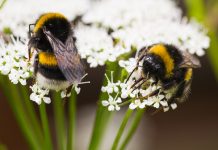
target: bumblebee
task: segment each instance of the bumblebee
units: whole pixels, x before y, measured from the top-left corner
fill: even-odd
[[[162,91],[166,93],[170,93],[170,98],[169,96],[167,100],[169,104],[186,101],[185,100],[189,93],[192,79],[193,75],[193,68],[197,68],[201,66],[199,60],[187,52],[182,51],[174,46],[165,44],[154,44],[154,45],[147,47],[142,48],[137,54],[138,60],[137,66],[130,75],[129,78],[135,70],[141,67],[141,74],[140,78],[136,80],[132,87],[132,88],[137,89],[142,87],[150,77],[154,80],[153,84],[157,84],[161,86]],[[160,92],[160,90],[157,90],[149,95],[154,95]]]
[[[29,60],[33,51],[36,51],[36,54],[34,56],[34,73],[36,81],[40,87],[48,89],[57,91],[61,90],[66,89],[74,84],[80,83],[82,78],[85,74],[84,67],[75,45],[75,38],[73,34],[73,30],[71,29],[71,25],[67,18],[61,14],[57,13],[47,13],[40,16],[34,24],[29,25],[29,33],[30,39],[28,44]],[[31,29],[31,25],[35,25],[32,31]]]

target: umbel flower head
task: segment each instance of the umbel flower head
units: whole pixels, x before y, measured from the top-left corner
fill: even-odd
[[[136,48],[138,54],[140,49],[159,43],[162,43],[175,46],[181,51],[185,51],[191,54],[201,56],[205,54],[204,50],[209,47],[209,39],[206,34],[207,32],[203,27],[193,20],[189,21],[181,16],[181,11],[172,0],[159,0],[155,1],[149,0],[126,0],[129,2],[123,1],[108,0],[99,2],[91,11],[84,16],[84,21],[88,23],[100,24],[104,28],[109,28],[113,29],[110,35],[130,51],[132,46]],[[113,85],[116,85],[116,89],[119,89],[118,92],[108,92],[111,87],[111,83],[108,81],[108,85],[104,86],[102,92],[107,92],[109,96],[116,97],[116,99],[121,98],[122,102],[117,105],[122,106],[129,103],[129,108],[132,109],[150,107],[157,109],[162,109],[167,112],[169,108],[176,109],[178,104],[169,101],[173,95],[174,91],[163,90],[161,82],[155,82],[151,77],[141,86],[144,88],[133,88],[132,85],[140,78],[142,70],[139,67],[136,71],[132,71],[136,68],[138,59],[137,54],[136,57],[125,60],[118,60],[121,67],[129,74],[133,72],[132,76],[127,83],[127,79],[118,80],[117,82],[113,81]],[[142,60],[137,66],[142,66]],[[105,100],[102,102],[103,106],[110,106],[108,105],[104,105]],[[105,13],[98,13],[104,10]],[[108,18],[103,16],[107,14]]]
[[[204,55],[204,51],[209,45],[209,39],[206,35],[206,30],[194,20],[190,21],[183,17],[181,11],[172,0],[155,0],[157,1],[149,0],[105,0],[99,1],[93,3],[92,7],[83,15],[82,20],[83,23],[78,26],[75,31],[75,34],[77,38],[77,46],[82,58],[86,58],[91,67],[95,67],[104,65],[109,62],[119,61],[122,55],[130,52],[135,49],[140,49],[143,47],[149,46],[153,44],[160,43],[171,44],[178,47],[181,50],[188,51],[192,54],[196,54],[200,56]]]
[[[22,85],[26,85],[26,80],[31,76],[33,71],[32,62],[27,62],[28,54],[26,50],[27,48],[27,40],[21,40],[12,36],[10,38],[10,42],[8,43],[7,44],[3,38],[0,39],[0,70],[1,74],[6,75],[8,75],[9,78],[13,84],[16,84],[21,83]]]

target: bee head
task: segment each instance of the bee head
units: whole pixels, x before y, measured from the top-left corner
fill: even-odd
[[[44,40],[42,41],[44,41],[48,42],[46,37],[44,33],[43,32],[43,28],[47,30],[48,31],[50,31],[53,36],[58,39],[64,43],[67,39],[71,30],[71,26],[69,22],[65,18],[53,17],[55,18],[50,18],[44,22],[45,23],[41,26],[36,34]]]
[[[143,64],[143,72],[145,75],[150,74],[148,75],[159,77],[163,77],[165,72],[164,71],[164,66],[160,60],[154,55],[148,55],[144,57]]]

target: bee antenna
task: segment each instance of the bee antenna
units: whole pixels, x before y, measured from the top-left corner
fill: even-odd
[[[130,74],[125,82],[126,84],[128,82],[130,78],[137,68],[139,66],[136,66]]]
[[[86,81],[78,83],[78,85],[85,84],[90,84],[90,81]],[[87,72],[81,79],[81,80],[85,78],[88,74]]]

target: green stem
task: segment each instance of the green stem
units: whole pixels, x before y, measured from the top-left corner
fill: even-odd
[[[205,2],[204,0],[186,0],[186,6],[188,10],[188,13],[190,17],[193,17],[199,21],[202,22],[206,25],[208,24],[204,21],[206,21],[206,17]],[[210,28],[209,37],[210,35],[210,47],[208,52],[213,69],[214,72],[216,76],[216,77],[218,81],[218,61],[217,57],[218,53],[217,48],[218,50],[218,38],[215,32],[215,29]]]
[[[188,11],[188,15],[191,17],[193,17],[199,21],[205,23],[203,24],[207,25],[206,18],[205,1],[203,0],[186,0],[186,6]],[[215,29],[210,28],[209,37],[210,35],[210,47],[208,52],[213,69],[214,72],[216,76],[216,77],[218,81],[218,61],[217,57],[218,53],[217,48],[218,50],[218,38],[215,32]]]
[[[134,110],[128,109],[124,117],[120,127],[117,134],[112,146],[112,150],[117,150],[118,145],[122,135],[123,135],[124,130],[128,122],[133,111]]]
[[[88,150],[98,150],[100,146],[101,142],[102,141],[107,128],[108,122],[109,122],[111,118],[113,113],[112,113],[107,110],[102,106],[101,102],[103,99],[107,99],[108,95],[105,93],[101,93],[99,97],[98,104],[99,104],[97,109],[96,114],[95,120],[92,132],[92,134]],[[114,71],[114,80],[115,82],[121,73],[118,69],[119,69],[119,66],[117,62],[113,62],[115,63],[110,63],[106,65],[106,72]],[[104,77],[103,85],[106,85],[107,83],[106,77],[105,79]]]
[[[36,135],[38,140],[42,143],[43,136],[42,135],[42,130],[40,125],[39,120],[36,114],[34,106],[32,101],[30,101],[29,97],[29,93],[27,88],[23,86],[19,85],[19,91],[22,96],[23,102],[24,100],[24,105],[26,109],[28,117],[30,122],[33,127],[35,134]]]
[[[76,92],[74,91],[71,96],[69,100],[69,106],[68,104],[69,110],[68,109],[69,113],[69,124],[68,129],[69,127],[68,133],[68,137],[67,150],[75,150],[75,136],[76,120]]]
[[[203,22],[205,18],[205,5],[204,0],[185,0],[186,5],[188,10],[188,15],[194,17],[196,17],[194,18],[201,22]]]
[[[133,101],[133,99],[129,99],[131,100],[128,100],[118,105],[120,106],[120,107],[128,104]]]
[[[1,10],[7,1],[8,0],[3,0],[0,5],[0,10]]]
[[[58,146],[58,150],[65,150],[66,146],[65,141],[66,143],[66,136],[65,138],[66,134],[65,129],[64,108],[63,102],[61,96],[59,92],[54,92],[54,94],[53,98],[54,98],[52,102],[53,102],[53,106],[55,119],[56,131],[56,138]]]
[[[123,141],[119,150],[124,150],[133,136],[143,116],[145,109],[138,109],[135,116],[131,126],[130,127],[126,137],[124,139],[124,141]]]
[[[44,134],[44,138],[45,140],[43,145],[46,147],[43,147],[47,150],[53,150],[52,145],[52,140],[50,132],[49,124],[46,110],[45,104],[43,101],[42,103],[39,107],[41,120]]]
[[[217,80],[218,82],[218,60],[217,58],[218,54],[218,50],[217,52],[218,48],[218,38],[215,32],[210,32],[209,34],[211,39],[209,51],[208,52],[210,59],[213,69],[214,72]]]
[[[41,145],[39,141],[35,135],[33,131],[33,129],[28,119],[27,114],[24,107],[23,108],[22,100],[20,96],[19,90],[17,85],[13,85],[7,78],[1,76],[0,78],[1,86],[3,91],[6,96],[10,106],[14,113],[16,119],[26,139],[29,144],[30,148],[34,150],[38,150],[41,149]]]

